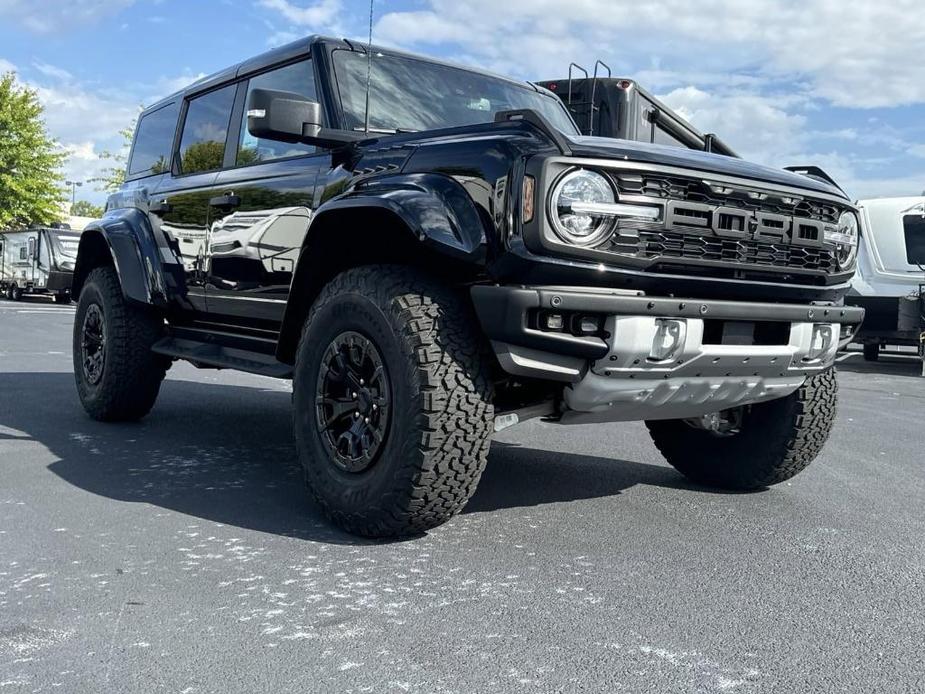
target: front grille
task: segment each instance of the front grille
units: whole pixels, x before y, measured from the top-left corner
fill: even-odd
[[[711,186],[708,175],[702,180],[654,172],[614,173],[613,179],[621,195],[640,195],[667,200],[672,200],[735,208],[756,212],[785,215],[814,220],[835,225],[843,209],[836,204],[800,196],[762,190],[758,187],[737,186],[717,184]]]
[[[660,172],[610,170],[609,174],[617,190],[619,199],[627,203],[658,204],[662,212],[658,220],[620,219],[612,235],[594,249],[647,262],[647,271],[768,281],[777,279],[810,284],[825,283],[825,276],[839,272],[834,248],[825,242],[825,231],[837,225],[840,215],[851,206],[813,197],[811,192],[766,190],[757,182],[731,182],[711,180],[708,174],[687,176]]]
[[[786,243],[774,243],[751,239],[721,238],[717,236],[669,231],[649,231],[639,230],[636,236],[615,236],[611,243],[611,251],[644,259],[680,259],[713,262],[742,264],[772,268],[805,270],[832,273],[837,269],[834,253],[827,248],[793,245]]]

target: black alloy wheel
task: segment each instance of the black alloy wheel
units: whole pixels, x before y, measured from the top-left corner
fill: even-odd
[[[351,473],[363,472],[374,464],[387,436],[390,416],[391,395],[387,372],[379,351],[370,339],[355,331],[345,331],[334,338],[329,345],[320,364],[316,392],[316,414],[318,431],[323,445],[331,460],[338,468]]]
[[[84,377],[89,384],[96,385],[102,379],[105,363],[106,330],[102,310],[98,304],[94,303],[88,306],[85,314],[81,331],[81,361]]]

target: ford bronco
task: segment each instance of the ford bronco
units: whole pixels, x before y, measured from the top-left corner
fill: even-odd
[[[171,361],[181,359],[203,368],[230,368],[293,380],[293,425],[298,457],[310,492],[333,521],[355,533],[379,537],[420,532],[444,522],[463,507],[479,483],[493,432],[535,416],[569,425],[643,419],[666,460],[693,481],[730,489],[762,488],[793,477],[817,456],[831,428],[836,402],[834,360],[841,329],[860,323],[864,310],[841,305],[856,262],[858,212],[839,189],[823,181],[714,154],[638,142],[583,136],[560,99],[541,87],[382,48],[313,36],[216,73],[142,111],[122,187],[81,237],[72,293],[79,300],[72,343],[77,390],[90,417],[108,421],[138,419],[150,411]]]

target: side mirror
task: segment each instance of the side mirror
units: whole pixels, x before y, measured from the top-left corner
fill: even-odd
[[[254,89],[250,94],[247,106],[247,127],[250,134],[259,138],[292,143],[303,143],[326,147],[338,147],[366,138],[364,134],[323,128],[322,108],[320,104],[296,93],[264,89]]]

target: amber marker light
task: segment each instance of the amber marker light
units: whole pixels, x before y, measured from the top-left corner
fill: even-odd
[[[534,216],[535,198],[535,180],[533,176],[525,175],[523,180],[522,203],[522,221],[525,223],[531,222]]]

